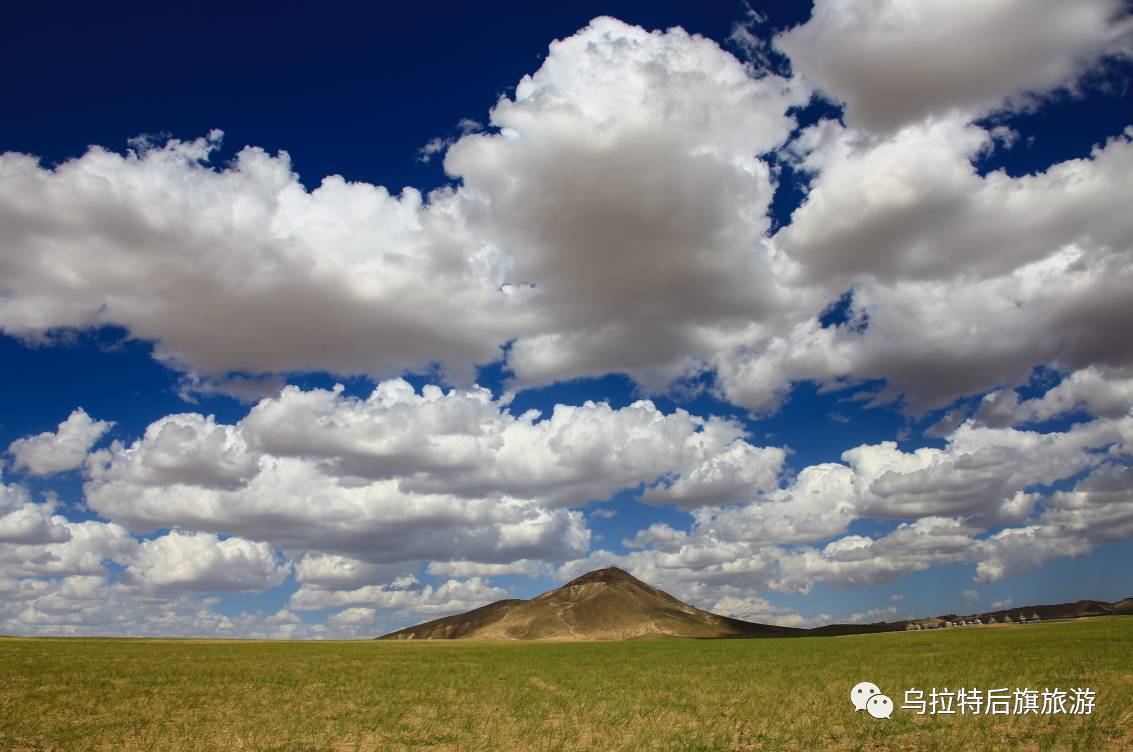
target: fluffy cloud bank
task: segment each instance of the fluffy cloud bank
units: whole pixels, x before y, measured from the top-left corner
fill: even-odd
[[[380,383],[366,400],[346,397],[341,389],[305,391],[289,387],[276,398],[261,400],[238,425],[222,425],[200,414],[169,415],[150,425],[142,438],[128,445],[118,442],[91,455],[86,495],[90,508],[138,533],[174,526],[269,539],[287,549],[315,550],[380,563],[445,558],[485,563],[553,559],[584,553],[590,534],[580,513],[569,509],[643,484],[647,501],[691,507],[745,500],[777,488],[785,453],[780,447],[754,447],[736,422],[696,417],[681,409],[666,415],[646,400],[616,410],[605,404],[559,405],[547,417],[532,411],[515,417],[485,389],[447,391],[428,385],[418,393],[403,379]]]
[[[690,507],[746,500],[776,489],[786,452],[778,447],[755,447],[735,421],[695,416],[681,409],[666,415],[646,400],[616,410],[603,403],[557,406],[546,416],[534,411],[515,416],[485,389],[448,390],[429,385],[418,391],[400,379],[380,383],[366,400],[346,396],[341,388],[306,391],[290,387],[254,406],[239,424],[224,424],[195,413],[172,414],[155,421],[132,443],[117,441],[78,460],[86,467],[86,505],[110,522],[71,523],[49,503],[34,503],[22,486],[6,486],[0,528],[16,576],[104,575],[107,559],[125,567],[114,587],[172,598],[177,593],[258,591],[281,584],[293,567],[301,589],[292,597],[293,609],[380,608],[407,614],[444,613],[507,594],[480,577],[550,570],[547,563],[580,557],[589,551],[590,532],[578,507],[626,489],[645,487],[648,501]],[[427,560],[431,576],[465,577],[436,586],[394,585]],[[142,536],[168,528],[173,531],[140,542],[126,531]]]
[[[246,147],[221,170],[208,163],[222,135],[156,145],[141,143],[125,156],[98,149],[47,170],[26,154],[0,155],[0,204],[5,214],[0,270],[7,283],[0,301],[0,328],[16,336],[38,340],[57,327],[123,326],[135,337],[153,341],[163,362],[206,376],[315,370],[381,376],[440,365],[453,380],[469,380],[472,365],[498,360],[501,345],[513,340],[509,362],[523,384],[597,372],[625,369],[660,386],[678,374],[687,358],[706,355],[717,343],[719,326],[740,330],[782,307],[761,241],[773,188],[767,165],[756,156],[783,143],[794,125],[786,111],[806,96],[788,80],[772,76],[753,78],[742,64],[711,41],[676,29],[652,34],[612,19],[597,19],[579,33],[552,46],[543,66],[491,110],[492,133],[467,134],[448,150],[444,166],[462,185],[423,196],[411,187],[395,197],[384,188],[332,176],[308,193],[291,169],[288,156]]]
[[[946,447],[903,452],[892,442],[854,447],[842,453],[842,462],[808,466],[783,488],[747,503],[695,509],[687,531],[656,522],[625,542],[631,553],[592,552],[587,558],[565,563],[559,573],[566,578],[603,564],[618,564],[685,597],[701,603],[724,602],[733,606],[764,591],[808,593],[817,582],[840,588],[853,588],[893,581],[938,565],[975,564],[974,580],[986,583],[1035,570],[1054,558],[1086,555],[1096,544],[1125,541],[1133,537],[1133,512],[1128,491],[1129,462],[1133,449],[1133,416],[1094,419],[1061,432],[1043,433],[963,423],[947,437]],[[891,532],[875,537],[849,533],[851,523],[859,519],[902,520]],[[1080,477],[1071,491],[1054,490],[1060,483]]]
[[[913,125],[880,142],[825,120],[800,137],[804,165],[816,173],[809,195],[775,239],[799,264],[792,272],[808,282],[852,291],[848,323],[824,328],[811,319],[777,335],[768,346],[719,353],[717,371],[722,391],[737,403],[763,408],[777,405],[791,381],[885,380],[881,399],[903,398],[914,413],[945,406],[961,396],[980,394],[1005,383],[1023,384],[1035,365],[1048,364],[1057,370],[1128,369],[1133,362],[1133,348],[1121,323],[1133,314],[1125,291],[1133,273],[1133,226],[1119,205],[1133,173],[1133,130],[1115,137],[1087,158],[1059,163],[1038,174],[1013,179],[999,172],[980,177],[970,160],[992,142],[988,131],[954,120]]]
[[[942,3],[878,3],[868,11],[833,0],[817,3],[813,19],[777,39],[803,77],[789,78],[747,66],[710,40],[677,29],[653,33],[604,17],[551,46],[542,65],[491,108],[487,129],[466,132],[445,149],[444,166],[453,183],[426,196],[332,177],[307,192],[286,156],[246,146],[224,167],[210,164],[221,135],[157,145],[139,141],[125,156],[98,149],[49,169],[22,153],[0,155],[0,276],[0,330],[25,339],[45,340],[59,329],[116,325],[155,345],[157,358],[187,372],[185,389],[248,395],[277,389],[281,374],[304,370],[385,376],[437,368],[451,384],[469,385],[476,365],[503,360],[516,389],[613,372],[627,373],[650,391],[711,371],[721,396],[759,412],[777,410],[797,380],[833,383],[886,382],[882,400],[903,396],[917,412],[1022,379],[1039,363],[1068,370],[1133,366],[1133,352],[1115,324],[1127,318],[1132,228],[1121,203],[1132,173],[1130,134],[1114,136],[1089,155],[1029,176],[979,175],[972,163],[1007,137],[971,123],[974,116],[1026,94],[1069,85],[1105,58],[1128,51],[1130,24],[1113,1],[1044,4],[1041,14],[1017,0],[972,4],[964,13]],[[777,182],[769,153],[814,175],[804,202],[773,237],[768,213]],[[848,102],[848,126],[827,120],[796,133],[793,109],[807,101],[811,79]],[[853,325],[822,328],[818,315],[851,288]],[[954,65],[957,50],[986,38],[964,62],[992,72],[975,77]],[[909,78],[899,86],[876,78],[874,69]],[[879,134],[858,122],[893,125]]]
[[[514,416],[484,390],[413,389],[403,380],[384,381],[366,400],[348,397],[340,390],[286,390],[259,403],[238,424],[226,425],[196,414],[167,415],[129,446],[117,441],[86,460],[88,506],[111,521],[72,522],[51,501],[36,502],[20,484],[0,485],[0,555],[6,588],[21,596],[7,613],[9,629],[73,633],[138,629],[161,634],[167,627],[155,621],[124,621],[85,601],[88,591],[122,604],[160,603],[189,622],[230,634],[349,635],[385,624],[460,611],[510,595],[489,579],[511,575],[567,577],[614,562],[696,603],[789,625],[812,622],[766,603],[761,592],[808,593],[818,582],[844,589],[886,583],[938,565],[974,565],[974,580],[989,582],[1029,572],[1054,558],[1084,555],[1097,544],[1133,538],[1133,504],[1128,493],[1133,416],[1093,418],[1062,431],[1041,432],[965,421],[946,436],[944,447],[903,451],[892,441],[845,450],[840,462],[820,463],[780,480],[782,454],[752,446],[733,422],[662,412],[646,401],[615,410],[599,403]],[[579,506],[629,488],[651,503],[686,502],[692,521],[686,530],[656,522],[624,542],[627,554],[590,549],[591,535]],[[282,584],[293,571],[298,587],[288,605],[300,613],[340,610],[319,632],[292,615],[273,626],[254,614],[225,622],[193,594],[260,591]],[[899,521],[892,531],[874,537],[849,531],[859,519]],[[759,452],[770,452],[773,481],[750,472]],[[422,584],[414,575],[422,564],[437,584]],[[111,577],[108,561],[122,568]]]

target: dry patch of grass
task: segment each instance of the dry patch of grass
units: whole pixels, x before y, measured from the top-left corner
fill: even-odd
[[[249,642],[229,641],[0,639],[0,750],[250,750],[364,752],[383,750],[841,750],[1105,750],[1132,750],[1130,658],[1133,653],[1133,617],[1107,617],[1012,627],[818,638],[737,640],[666,640],[590,643]],[[900,706],[903,690],[912,687],[1092,687],[1098,694],[1093,716],[919,716],[899,709],[889,722],[851,711],[849,688],[863,679],[878,683]]]

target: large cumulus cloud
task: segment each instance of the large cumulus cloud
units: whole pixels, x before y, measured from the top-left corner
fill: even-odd
[[[817,0],[810,20],[776,37],[775,45],[789,56],[793,66],[830,96],[844,103],[848,120],[871,130],[886,130],[931,117],[959,113],[971,118],[1002,108],[1028,106],[1037,97],[1062,88],[1072,87],[1099,57],[1130,54],[1132,25],[1121,0],[1087,0],[1075,2],[1056,0],[890,0]]]

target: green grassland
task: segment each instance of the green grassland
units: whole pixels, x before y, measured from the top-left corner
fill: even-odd
[[[1133,750],[1133,617],[1104,617],[1072,621],[860,636],[734,640],[651,640],[594,643],[380,642],[269,642],[83,639],[0,639],[0,749],[21,750],[944,750]],[[1097,692],[1097,708],[1092,716],[920,716],[899,709],[888,722],[852,710],[848,690],[861,680],[874,681],[900,705],[906,687],[1090,687]]]

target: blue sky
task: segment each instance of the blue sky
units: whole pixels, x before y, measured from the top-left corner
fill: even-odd
[[[0,448],[0,633],[345,637],[370,635],[506,597],[529,597],[595,567],[615,563],[699,606],[752,620],[797,625],[903,618],[1031,603],[1128,597],[1133,556],[1133,345],[1128,336],[1133,230],[1126,208],[1133,158],[1129,89],[1133,24],[1121,2],[1053,3],[1041,14],[1027,1],[903,4],[819,3],[594,4],[378,9],[369,4],[162,8],[137,3],[49,11],[24,6],[1,33],[5,96],[0,114]]]

